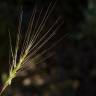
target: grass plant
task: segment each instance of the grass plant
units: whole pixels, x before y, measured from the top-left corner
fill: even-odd
[[[10,85],[11,85],[12,81],[16,76],[20,70],[24,68],[24,65],[28,62],[30,63],[30,67],[34,59],[40,57],[45,54],[52,48],[62,40],[65,36],[60,39],[53,44],[48,48],[43,50],[44,51],[40,51],[45,44],[47,44],[49,40],[50,40],[55,36],[57,31],[63,23],[62,21],[58,26],[58,23],[61,19],[61,17],[58,17],[54,23],[44,32],[43,30],[46,28],[46,24],[50,15],[52,12],[56,3],[51,2],[48,7],[41,21],[42,14],[44,9],[42,8],[40,11],[38,17],[37,14],[37,7],[34,7],[33,9],[32,16],[30,18],[28,25],[27,31],[24,33],[22,31],[22,21],[23,11],[21,11],[19,21],[17,36],[15,49],[13,49],[14,47],[12,45],[12,41],[11,34],[9,31],[10,45],[10,52],[11,54],[10,59],[11,57],[9,64],[10,62],[11,68],[10,66],[9,73],[7,79],[4,84],[1,92],[0,95],[1,96],[5,89]],[[40,59],[36,60],[36,64],[38,64],[43,61],[47,59],[50,56],[48,56],[44,58],[39,60]],[[21,35],[24,34],[25,34],[26,35]]]

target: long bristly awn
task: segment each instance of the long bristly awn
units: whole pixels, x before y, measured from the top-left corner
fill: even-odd
[[[60,28],[63,23],[63,20],[58,26],[58,23],[61,19],[61,17],[58,17],[54,23],[50,26],[51,27],[46,30],[48,31],[43,32],[43,31],[46,26],[46,24],[50,15],[52,12],[56,3],[56,1],[53,5],[53,2],[51,2],[48,7],[46,11],[44,16],[43,17],[41,21],[41,19],[43,11],[43,7],[41,10],[38,17],[38,19],[36,15],[37,11],[36,5],[33,9],[32,15],[31,15],[27,30],[24,36],[24,39],[22,35],[22,30],[21,30],[23,11],[21,11],[20,15],[20,19],[19,21],[17,37],[15,46],[15,50],[13,50],[12,43],[11,35],[9,31],[10,44],[11,58],[13,60],[10,60],[11,65],[9,71],[9,73],[7,79],[4,84],[2,90],[0,94],[1,95],[8,86],[11,85],[12,81],[20,71],[20,69],[23,69],[26,64],[26,62],[33,62],[35,58],[39,58],[38,57],[43,55],[45,54],[56,45],[63,39],[66,35],[62,37],[53,44],[49,48],[42,50],[44,51],[40,51],[43,47],[44,46],[48,43],[48,41],[52,39],[56,34],[57,30]],[[46,56],[46,57],[40,60],[38,59],[36,62],[36,64],[38,64],[44,61],[51,56]]]

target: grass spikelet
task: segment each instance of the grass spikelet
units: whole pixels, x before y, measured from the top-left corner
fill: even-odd
[[[38,56],[42,56],[44,54],[49,50],[52,48],[64,38],[64,37],[59,40],[50,47],[44,50],[39,53],[39,52],[46,43],[55,35],[57,30],[59,29],[63,22],[61,22],[61,25],[60,23],[58,27],[57,25],[58,23],[61,18],[60,17],[56,19],[56,20],[52,25],[46,32],[43,32],[43,31],[46,26],[45,26],[52,11],[53,11],[56,1],[55,3],[51,2],[48,7],[46,11],[44,16],[43,17],[42,21],[40,21],[43,11],[43,7],[41,10],[39,14],[38,18],[36,18],[37,9],[38,8],[34,7],[32,15],[30,18],[29,25],[28,23],[28,28],[24,37],[23,39],[21,28],[22,22],[23,11],[21,11],[20,17],[18,30],[16,42],[15,50],[13,50],[12,45],[11,35],[9,31],[10,44],[11,58],[12,60],[10,61],[11,65],[7,79],[3,86],[2,90],[0,94],[1,95],[6,88],[10,85],[11,85],[12,81],[16,76],[17,74],[20,70],[21,69],[25,67],[23,66],[27,63],[25,62],[31,62],[36,58],[38,58]],[[42,59],[43,60],[39,60],[35,61],[38,62],[35,64],[37,64],[45,60],[50,56],[48,56]],[[34,26],[35,24],[35,28]]]

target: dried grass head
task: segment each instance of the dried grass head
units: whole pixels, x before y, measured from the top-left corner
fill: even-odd
[[[43,9],[44,10],[45,9],[41,8],[39,14],[38,13],[37,9],[39,9],[35,6],[33,9],[32,15],[31,15],[27,30],[26,32],[22,32],[22,21],[23,11],[21,11],[20,16],[18,28],[16,43],[15,46],[16,44],[14,51],[13,48],[15,47],[12,47],[12,41],[10,32],[9,31],[10,45],[11,59],[9,63],[10,63],[11,67],[10,67],[8,76],[6,81],[5,82],[2,90],[1,93],[1,95],[3,91],[10,85],[11,85],[12,80],[13,80],[21,69],[23,70],[25,66],[29,63],[31,67],[31,64],[39,64],[39,63],[44,61],[45,60],[49,57],[49,55],[43,58],[40,58],[49,51],[65,37],[64,35],[61,39],[60,39],[50,45],[50,47],[46,48],[45,47],[46,44],[55,36],[57,31],[63,23],[63,21],[61,21],[61,17],[58,17],[50,26],[47,24],[49,19],[50,15],[52,12],[56,3],[52,2],[51,2],[48,7],[44,15]],[[42,17],[43,14],[43,19]]]

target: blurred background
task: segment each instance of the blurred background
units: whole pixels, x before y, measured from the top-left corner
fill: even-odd
[[[55,17],[61,16],[64,21],[64,23],[62,27],[58,30],[59,36],[56,37],[54,42],[52,40],[52,44],[50,46],[59,39],[63,36],[67,34],[68,34],[63,40],[48,53],[46,54],[48,55],[52,53],[53,55],[44,61],[44,62],[37,65],[32,64],[32,69],[23,71],[13,80],[12,84],[6,91],[4,96],[96,96],[96,44],[96,0],[58,0],[53,12],[52,18],[51,16],[49,20],[52,21]],[[34,4],[36,4],[40,7],[44,6],[47,7],[51,1],[52,0],[0,0],[0,89],[2,89],[3,80],[6,76],[9,70],[9,49],[10,51],[9,41],[8,30],[10,30],[12,35],[12,39],[16,35],[16,31],[18,26],[17,18],[19,14],[19,10],[22,5],[23,7],[23,12],[24,10],[23,19],[23,27],[26,27],[28,23],[27,24],[26,18],[28,19],[31,15]],[[49,24],[51,23],[50,21]],[[14,38],[13,40],[14,43]]]

